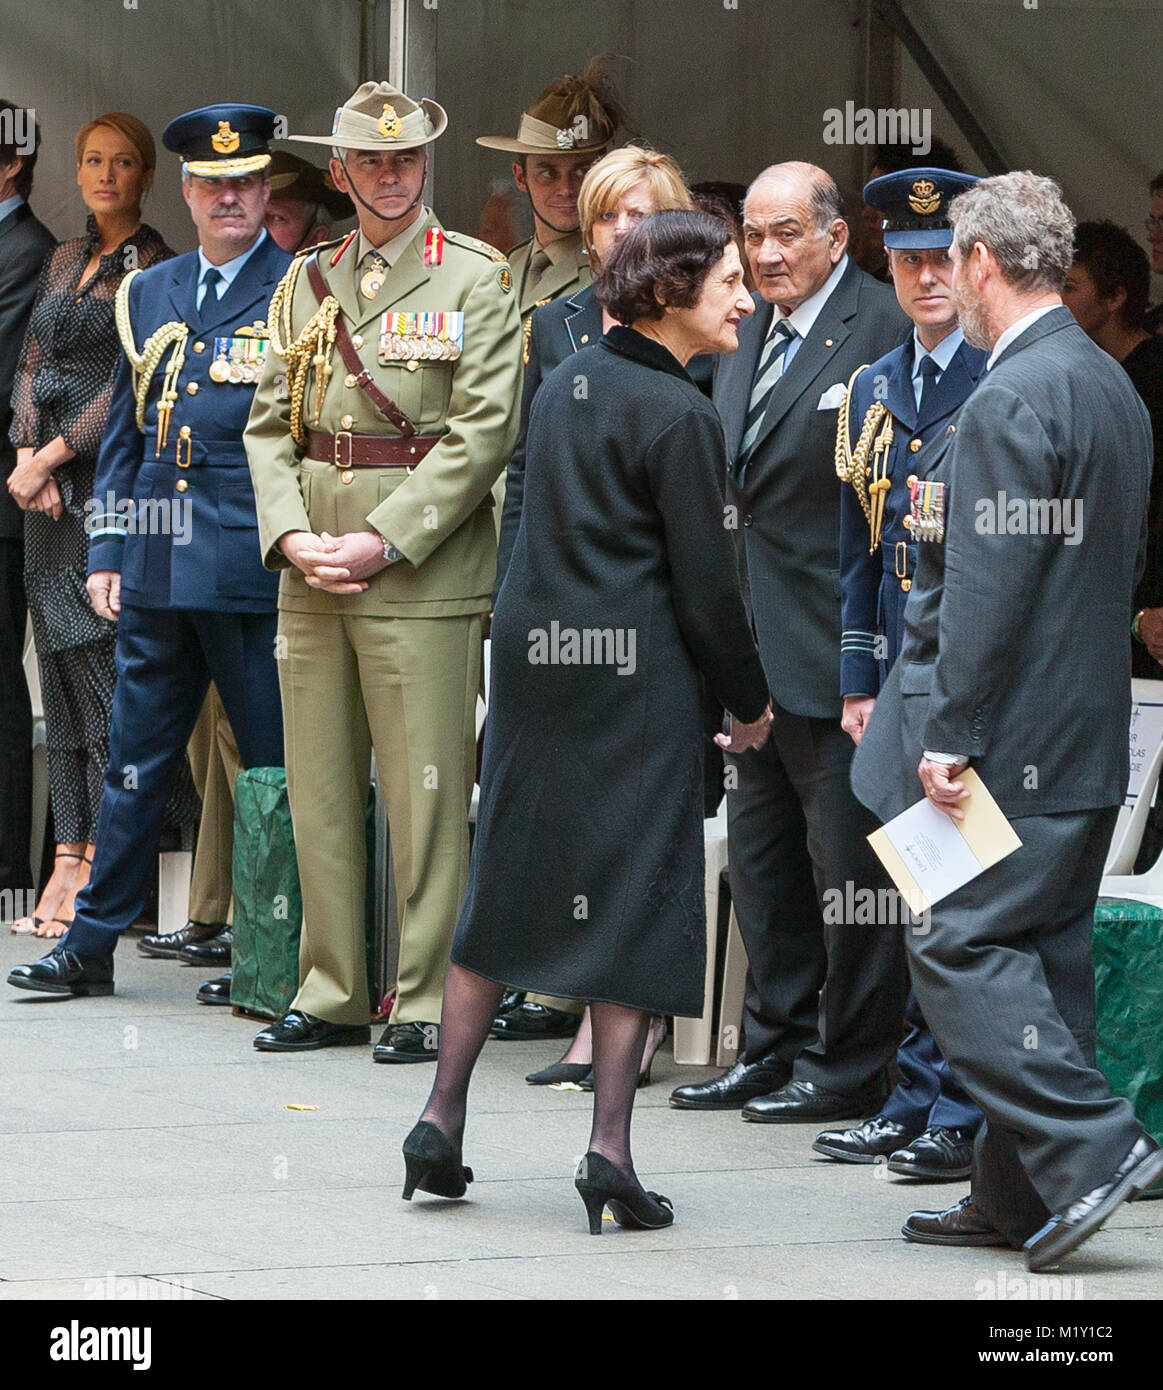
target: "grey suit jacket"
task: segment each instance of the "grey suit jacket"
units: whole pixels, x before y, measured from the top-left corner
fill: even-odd
[[[920,456],[919,475],[947,485],[945,541],[918,544],[918,569],[906,604],[904,642],[854,759],[851,783],[859,799],[885,820],[923,795],[916,769],[924,749],[967,755],[1002,809],[1010,818],[1117,806],[1124,796],[1128,773],[1131,604],[1145,550],[1152,443],[1148,412],[1120,364],[1090,341],[1066,307],[1055,307],[1010,344],[946,428],[945,438]]]
[[[9,493],[6,484],[16,460],[15,450],[8,439],[12,413],[10,404],[15,373],[23,347],[28,320],[33,305],[43,263],[57,242],[24,202],[0,222],[0,539],[16,539],[23,534],[23,514]]]
[[[718,360],[712,397],[722,417],[731,471],[728,499],[738,506],[743,555],[757,640],[773,695],[780,705],[795,714],[838,719],[841,713],[839,540],[841,492],[834,465],[837,408],[819,409],[820,398],[836,383],[845,384],[857,368],[875,361],[903,341],[911,325],[898,306],[894,292],[850,264],[769,398],[760,432],[741,481],[734,474],[757,360],[771,321],[772,307],[756,296],[756,313],[740,325],[738,352]]]

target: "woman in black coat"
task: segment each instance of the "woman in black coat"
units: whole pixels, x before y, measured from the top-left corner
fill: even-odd
[[[594,275],[619,243],[643,218],[663,210],[695,210],[678,164],[667,154],[630,145],[611,152],[590,167],[581,186],[577,203],[581,234]],[[570,297],[557,299],[536,309],[526,324],[524,384],[519,435],[507,472],[498,551],[496,593],[504,580],[520,523],[530,414],[540,385],[562,361],[588,345],[594,345],[615,320],[597,300],[591,283]],[[517,992],[494,1021],[492,1037],[525,1041],[543,1026],[560,1027],[577,1014],[561,1014],[563,999]],[[525,1076],[528,1084],[543,1086],[567,1081],[587,1090],[592,1087],[592,1040],[589,1015],[586,1011],[561,1060]],[[651,1021],[639,1071],[643,1085],[649,1080],[652,1058],[666,1037],[666,1019],[658,1015]],[[715,814],[723,785],[721,755],[706,758],[704,786],[713,785],[714,804],[708,814]],[[722,727],[721,709],[706,738]],[[704,356],[696,360],[706,363],[714,359]]]
[[[683,370],[699,351],[735,351],[737,323],[752,310],[736,248],[724,224],[704,213],[673,211],[650,216],[623,240],[596,283],[599,298],[619,322],[600,341],[569,358],[544,381],[531,412],[523,517],[493,623],[493,677],[478,820],[469,881],[452,948],[436,1082],[421,1120],[405,1141],[406,1199],[417,1189],[459,1197],[472,1174],[460,1161],[468,1082],[505,984],[591,1001],[594,1048],[594,1114],[589,1149],[575,1180],[597,1234],[605,1202],[623,1225],[662,1226],[674,1219],[669,1203],[643,1191],[633,1170],[628,1131],[649,1014],[700,1015],[705,955],[700,672],[733,716],[731,735],[717,737],[730,752],[762,745],[771,719],[766,682],[743,606],[723,508],[724,446],[719,417]]]

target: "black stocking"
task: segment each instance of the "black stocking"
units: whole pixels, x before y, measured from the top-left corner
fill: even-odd
[[[452,962],[445,980],[436,1078],[421,1119],[436,1126],[458,1150],[461,1146],[466,1112],[467,1094],[474,1066],[489,1032],[505,988]]]
[[[634,1174],[630,1146],[630,1125],[642,1054],[650,1017],[647,1013],[614,1004],[593,1002],[590,1006],[592,1020],[594,1093],[593,1120],[589,1149],[602,1155],[628,1175]]]

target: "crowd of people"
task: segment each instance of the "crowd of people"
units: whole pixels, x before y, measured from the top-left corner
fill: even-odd
[[[13,932],[60,939],[45,958],[11,970],[11,986],[74,998],[114,992],[114,947],[144,911],[161,833],[200,818],[187,926],[139,938],[143,954],[220,967],[231,963],[231,792],[240,769],[285,767],[303,903],[298,994],[253,1040],[257,1050],[287,1052],[371,1043],[364,917],[371,756],[388,817],[399,914],[399,966],[375,1062],[436,1064],[431,1098],[404,1145],[405,1191],[463,1196],[468,1083],[485,1040],[567,1040],[563,1057],[525,1080],[593,1091],[593,1132],[575,1182],[596,1234],[606,1206],[628,1228],[670,1225],[674,1205],[638,1182],[630,1147],[632,1103],[674,1016],[702,1016],[705,970],[703,822],[727,796],[729,885],[748,960],[742,1048],[731,1069],[673,1090],[673,1108],[737,1111],[747,1122],[822,1125],[811,1148],[835,1162],[880,1163],[914,1181],[971,1180],[971,1194],[946,1210],[913,1212],[903,1234],[924,1244],[1024,1246],[1031,1270],[1054,1264],[1163,1173],[1163,1153],[1096,1069],[1089,923],[1126,773],[1130,675],[1159,676],[1163,647],[1159,441],[1163,434],[1163,321],[1148,306],[1151,268],[1163,272],[1163,173],[1150,185],[1150,255],[1111,221],[1076,223],[1054,181],[1028,172],[975,179],[940,141],[924,165],[894,146],[879,150],[856,217],[827,170],[797,160],[769,165],[746,186],[689,183],[673,159],[638,142],[615,147],[626,117],[598,67],[547,86],[510,135],[477,138],[509,156],[534,232],[509,252],[443,226],[424,201],[428,148],[449,126],[441,105],[368,81],[337,109],[331,132],[289,137],[330,151],[327,171],[271,145],[275,112],[227,103],[181,114],[164,128],[199,244],[177,256],[141,218],[157,164],[152,134],[130,114],[105,112],[76,135],[86,236],[57,245],[29,208],[37,152],[0,145],[0,351],[5,802],[0,806],[0,888],[30,888],[31,715],[19,657],[30,614],[44,694],[55,865]],[[1022,848],[931,908],[925,930],[823,910],[831,895],[890,888],[868,834],[923,796],[955,820],[963,816],[971,767],[1018,830]],[[1078,505],[1077,535],[983,526],[975,503],[1001,494]],[[472,857],[467,810],[478,774],[475,719],[485,633],[492,634],[492,674]],[[1052,670],[1066,645],[1087,679],[1064,689]],[[201,1003],[230,1004],[229,971],[201,985]]]

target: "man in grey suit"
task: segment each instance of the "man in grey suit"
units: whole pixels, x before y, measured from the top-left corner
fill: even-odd
[[[1143,561],[1152,448],[1148,415],[1125,373],[1084,335],[1058,294],[1072,262],[1073,219],[1054,182],[1028,172],[983,180],[951,204],[953,285],[966,341],[991,352],[985,376],[917,470],[928,486],[928,506],[913,505],[920,560],[906,609],[904,643],[853,762],[855,793],[884,820],[925,796],[957,820],[968,791],[959,776],[971,764],[1016,828],[1022,847],[933,907],[929,932],[907,934],[915,994],[946,1058],[987,1117],[976,1143],[971,1195],[945,1212],[913,1212],[902,1233],[924,1244],[1024,1246],[1031,1271],[1054,1264],[1097,1230],[1121,1202],[1138,1196],[1163,1170],[1163,1153],[1096,1069],[1091,922],[1103,864],[1127,780],[1132,595]]]
[[[898,346],[911,328],[890,287],[876,282],[849,260],[842,200],[833,178],[816,166],[795,162],[770,166],[751,185],[744,206],[744,237],[757,289],[755,314],[740,326],[738,353],[719,360],[713,397],[723,419],[755,630],[774,701],[773,735],[764,750],[727,768],[728,838],[732,897],[749,960],[744,1053],[732,1069],[711,1081],[677,1088],[670,1100],[675,1108],[741,1109],[745,1119],[766,1122],[815,1122],[870,1113],[886,1095],[882,1075],[902,1035],[906,976],[901,929],[857,918],[845,910],[863,888],[887,884],[864,838],[875,826],[848,786],[853,743],[840,726],[839,482],[835,470],[836,412],[852,372]]]

